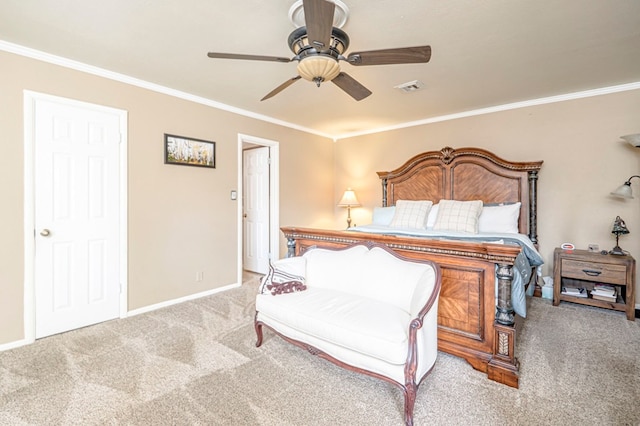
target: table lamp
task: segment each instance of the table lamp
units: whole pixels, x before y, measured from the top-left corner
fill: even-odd
[[[627,255],[620,247],[618,241],[620,235],[625,234],[629,234],[629,231],[624,221],[618,215],[613,223],[612,233],[616,235],[616,246],[608,254],[621,255]]]
[[[351,222],[350,211],[351,207],[356,207],[361,205],[357,199],[355,193],[351,188],[347,188],[337,206],[346,207],[348,212],[347,219],[347,225],[348,223],[347,229],[351,228]]]

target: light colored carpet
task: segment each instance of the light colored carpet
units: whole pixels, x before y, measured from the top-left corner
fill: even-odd
[[[123,320],[116,320],[39,340],[34,344],[0,353],[0,425],[355,425],[402,425],[402,396],[400,390],[385,382],[346,371],[289,344],[267,330],[263,345],[256,349],[253,319],[257,276],[249,275],[241,288]],[[415,411],[415,425],[640,425],[640,321],[628,322],[622,313],[568,304],[553,307],[548,299],[529,299],[529,315],[518,335],[518,355],[521,362],[520,390],[494,383],[460,359],[440,352],[435,368],[419,389]]]

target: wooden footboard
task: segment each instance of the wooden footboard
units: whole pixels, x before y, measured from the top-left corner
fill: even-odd
[[[511,303],[511,285],[513,278],[513,264],[520,251],[519,247],[499,244],[452,241],[428,240],[410,237],[371,234],[352,231],[339,231],[285,227],[281,229],[287,239],[288,256],[300,255],[311,246],[330,247],[340,247],[360,242],[369,241],[384,244],[401,254],[410,258],[431,260],[440,265],[442,273],[442,285],[438,310],[438,344],[439,350],[464,358],[477,370],[487,373],[489,378],[513,387],[518,387],[518,377],[519,363],[515,356],[516,333],[514,312]],[[498,289],[496,298],[496,279]]]

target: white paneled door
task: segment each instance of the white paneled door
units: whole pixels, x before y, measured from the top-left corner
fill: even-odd
[[[270,174],[269,167],[269,147],[258,147],[243,151],[243,188],[244,248],[243,259],[244,269],[258,273],[267,274],[269,265],[269,236],[270,228],[269,220],[270,216],[269,211],[269,178]]]
[[[120,114],[89,106],[63,103],[47,99],[36,99],[34,110],[34,196],[35,254],[34,263],[35,337],[39,338],[119,317],[120,309],[120,204],[120,170],[119,147],[121,139]]]

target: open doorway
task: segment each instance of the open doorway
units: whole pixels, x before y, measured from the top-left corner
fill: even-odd
[[[279,146],[278,142],[252,136],[238,134],[238,272],[238,282],[242,282],[243,269],[258,273],[266,273],[268,269],[268,261],[279,258]]]

